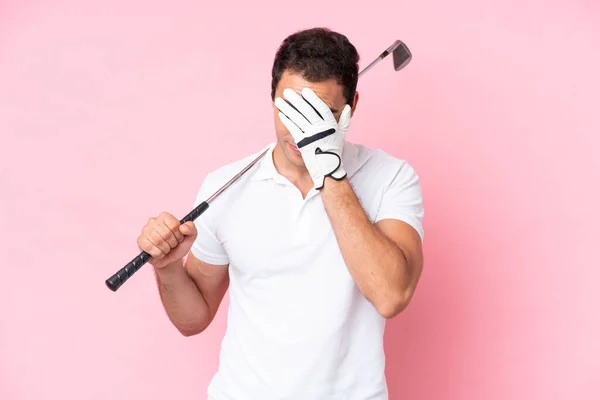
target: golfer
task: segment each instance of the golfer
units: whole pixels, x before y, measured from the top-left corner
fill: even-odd
[[[408,163],[385,152],[345,140],[359,98],[357,87],[359,54],[345,36],[322,27],[296,32],[285,39],[276,53],[272,70],[272,93],[275,141],[261,150],[269,149],[264,158],[213,203],[209,211],[195,221],[182,224],[167,212],[150,219],[138,239],[138,247],[151,255],[160,297],[172,324],[185,336],[198,335],[210,325],[228,289],[230,302],[218,368],[206,392],[210,400],[273,400],[277,399],[312,400],[383,400],[388,398],[383,340],[385,322],[406,308],[413,295],[422,270],[423,207],[419,177]],[[207,198],[256,157],[258,152],[211,171],[200,184],[195,206]],[[247,103],[247,99],[233,98],[232,105]],[[353,137],[367,136],[373,132],[353,132]]]

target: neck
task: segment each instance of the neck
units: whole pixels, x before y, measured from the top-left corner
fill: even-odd
[[[273,162],[278,173],[288,179],[293,184],[300,189],[303,193],[308,192],[313,185],[313,181],[304,165],[297,165],[290,162],[284,153],[280,143],[278,141],[273,151]]]

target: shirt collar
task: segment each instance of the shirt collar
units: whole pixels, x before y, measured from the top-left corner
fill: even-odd
[[[277,142],[273,142],[267,146],[268,150],[262,159],[258,163],[254,172],[249,179],[254,181],[261,180],[272,179],[278,174],[275,168],[273,160],[273,150]],[[260,152],[264,151],[264,149]]]
[[[276,177],[280,176],[274,165],[273,156],[273,150],[277,143],[273,142],[268,145],[268,150],[263,158],[259,162],[255,171],[249,179],[253,181],[276,179]],[[359,152],[358,145],[349,142],[345,142],[342,157],[343,164],[349,178],[360,168],[361,164],[359,161]]]

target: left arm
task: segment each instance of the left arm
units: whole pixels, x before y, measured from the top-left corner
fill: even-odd
[[[384,219],[374,224],[368,218],[347,178],[340,181],[327,179],[321,191],[322,200],[336,236],[342,255],[351,275],[361,292],[376,308],[381,315],[387,318],[394,317],[407,307],[413,295],[423,267],[421,237],[411,225],[396,219]]]
[[[376,218],[377,222],[374,226],[363,209],[346,176],[341,157],[345,139],[352,112],[350,105],[346,104],[337,121],[329,107],[310,88],[303,88],[300,95],[291,89],[285,89],[283,94],[287,101],[280,97],[274,100],[281,120],[291,133],[301,153],[306,167],[314,183],[315,188],[321,191],[322,200],[336,236],[343,258],[358,288],[384,318],[391,318],[401,312],[409,304],[421,273],[423,262],[421,247],[421,195],[417,176],[409,165],[399,169],[386,189]]]

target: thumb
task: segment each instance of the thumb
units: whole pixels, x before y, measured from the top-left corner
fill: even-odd
[[[351,106],[347,104],[346,104],[341,114],[338,122],[338,126],[340,131],[347,132],[348,129],[350,124],[351,116]]]
[[[185,223],[181,225],[180,225],[179,229],[182,235],[186,236],[193,237],[197,236],[197,230],[195,224],[191,221],[189,221]]]

